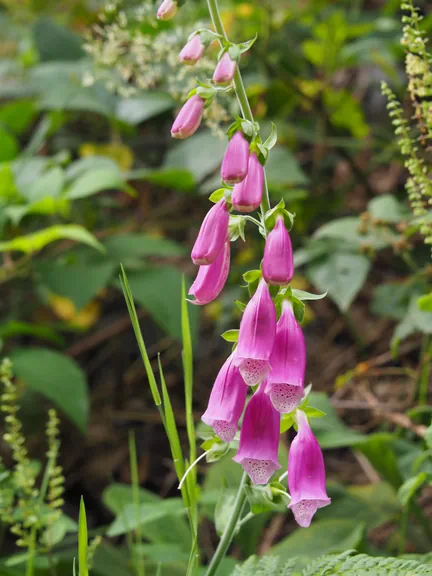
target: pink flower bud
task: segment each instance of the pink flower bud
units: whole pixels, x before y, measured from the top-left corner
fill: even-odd
[[[229,442],[233,440],[237,431],[239,419],[243,411],[247,393],[247,388],[238,370],[234,365],[233,360],[233,354],[231,354],[220,370],[213,386],[207,409],[201,419],[208,425],[212,427],[219,438],[225,442]]]
[[[198,62],[204,52],[205,46],[202,42],[199,34],[195,34],[186,44],[181,51],[179,55],[180,62],[187,64],[192,65]]]
[[[228,276],[230,261],[230,241],[226,240],[223,248],[213,263],[209,265],[200,266],[197,276],[189,291],[189,295],[193,295],[196,299],[190,303],[200,305],[207,304],[216,298],[222,290],[226,282]]]
[[[259,207],[262,200],[264,180],[264,172],[263,167],[259,161],[256,154],[252,153],[249,158],[247,175],[245,179],[234,187],[232,195],[232,204],[234,209],[243,213],[251,212]]]
[[[275,227],[268,235],[266,240],[262,268],[263,276],[268,283],[274,285],[284,285],[289,284],[294,274],[294,269],[292,247],[290,236],[285,226],[283,215],[278,215]]]
[[[248,171],[249,153],[249,142],[245,139],[241,129],[234,134],[229,143],[224,156],[221,168],[221,177],[223,181],[229,184],[233,184],[241,182],[246,176]]]
[[[247,305],[242,317],[235,357],[235,362],[238,366],[246,384],[253,386],[259,383],[272,370],[269,360],[273,348],[276,331],[276,311],[267,285],[262,278],[255,293]]]
[[[213,206],[208,212],[203,221],[191,254],[192,260],[196,265],[208,265],[213,263],[221,252],[228,237],[229,212],[227,204],[224,198],[223,198]]]
[[[163,0],[162,4],[159,7],[157,13],[157,19],[165,21],[172,19],[176,15],[178,8],[177,2],[173,0]]]
[[[190,99],[187,100],[176,117],[171,129],[171,136],[177,139],[184,139],[194,134],[200,125],[204,106],[204,99],[197,95],[193,95]]]
[[[280,318],[277,324],[275,341],[270,360],[272,370],[268,378],[266,392],[270,397],[274,407],[281,413],[292,412],[303,396],[304,378],[306,359],[306,348],[302,330],[295,318],[291,303],[285,299],[282,304],[282,310]]]
[[[233,80],[237,65],[235,61],[231,59],[231,58],[228,52],[225,52],[222,57],[217,64],[214,73],[213,78],[213,82],[218,85],[227,85]]]
[[[264,390],[264,382],[250,400],[246,408],[241,428],[239,449],[233,460],[239,463],[248,474],[254,484],[266,484],[276,469],[280,468],[278,461],[278,449],[280,434],[280,415],[274,408]]]
[[[319,444],[312,432],[305,413],[299,410],[296,412],[298,427],[298,432],[290,447],[288,463],[288,482],[291,499],[289,507],[293,512],[296,522],[302,527],[308,527],[317,509],[327,506],[331,501],[326,492],[325,470],[323,456]]]

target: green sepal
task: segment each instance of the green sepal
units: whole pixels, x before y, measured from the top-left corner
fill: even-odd
[[[221,334],[221,337],[228,342],[236,342],[238,341],[239,329],[230,329]]]
[[[283,198],[275,207],[268,211],[266,213],[264,217],[265,226],[268,232],[272,230],[276,224],[276,220],[279,215],[283,216],[285,225],[285,226],[289,232],[293,225],[294,219],[294,215],[289,212],[285,209],[285,203]]]
[[[248,284],[255,282],[256,280],[260,280],[262,276],[262,274],[261,270],[257,269],[255,270],[250,270],[243,274],[243,280]]]
[[[224,188],[220,188],[215,191],[209,196],[209,200],[214,203],[215,203],[219,202],[223,197],[224,199],[226,189]]]
[[[245,310],[246,306],[246,304],[238,300],[235,300],[234,302],[238,309],[243,312]]]
[[[228,231],[229,235],[230,241],[236,241],[240,237],[245,243],[245,236],[244,232],[246,221],[244,217],[237,215],[230,215]]]
[[[325,298],[327,295],[327,291],[321,294],[316,294],[310,293],[306,291],[296,289],[292,289],[292,296],[293,296],[302,301],[313,300],[319,300]]]
[[[247,41],[237,44],[238,50],[239,48],[240,53],[243,53],[249,50],[257,40],[258,36],[259,35],[255,34],[254,38],[251,39]]]

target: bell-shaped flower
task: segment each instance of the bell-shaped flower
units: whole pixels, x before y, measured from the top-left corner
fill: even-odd
[[[231,58],[228,52],[225,52],[222,57],[217,64],[213,76],[213,82],[217,85],[226,85],[230,83],[233,79],[235,74],[237,64],[236,61]]]
[[[266,282],[272,285],[284,285],[289,284],[294,274],[294,268],[292,246],[290,237],[285,225],[283,216],[279,215],[276,220],[276,224],[272,231],[268,234],[265,245],[262,267],[262,272]]]
[[[197,265],[208,265],[213,263],[221,252],[228,237],[229,214],[227,201],[223,198],[213,206],[208,212],[203,221],[191,254],[192,261]]]
[[[303,332],[295,317],[291,302],[283,300],[281,315],[277,324],[275,341],[270,360],[272,370],[269,375],[266,391],[269,395],[274,406],[281,413],[291,412],[297,405],[303,396],[304,380],[306,361],[306,350]]]
[[[240,325],[238,344],[236,349],[235,362],[238,366],[246,384],[253,386],[262,381],[271,370],[270,358],[274,343],[276,331],[276,310],[266,283],[262,278],[255,293],[245,308]]]
[[[217,436],[224,442],[229,442],[233,440],[238,428],[238,422],[244,408],[247,392],[247,388],[239,372],[238,368],[234,365],[233,360],[234,354],[231,354],[220,370],[213,386],[207,409],[201,418],[205,423],[213,428]]]
[[[171,134],[173,138],[180,139],[184,139],[194,134],[200,125],[204,108],[204,99],[195,94],[185,102],[185,103],[178,114],[171,128]]]
[[[263,167],[259,161],[257,155],[253,152],[249,157],[247,176],[243,181],[235,185],[232,194],[232,204],[234,209],[243,213],[251,212],[258,208],[262,200],[264,181],[264,172]]]
[[[238,130],[233,136],[229,142],[223,160],[221,168],[221,177],[223,181],[229,184],[234,184],[243,181],[246,176],[248,171],[249,153],[249,143],[245,138],[241,130]]]
[[[157,13],[157,19],[165,21],[172,19],[176,15],[178,8],[177,2],[173,0],[163,0],[162,4],[159,7]]]
[[[205,45],[201,42],[200,34],[195,34],[186,44],[180,52],[179,57],[180,61],[185,64],[192,65],[198,62],[202,55],[205,49]]]
[[[298,432],[290,447],[288,462],[288,484],[291,500],[288,506],[293,512],[296,522],[302,527],[308,527],[317,509],[327,506],[331,501],[326,492],[326,485],[324,461],[321,449],[310,427],[305,413],[299,410],[296,412],[297,418]]]
[[[226,282],[228,276],[230,263],[230,241],[226,240],[223,248],[220,252],[216,259],[212,264],[200,266],[196,278],[189,291],[189,295],[195,296],[195,300],[189,302],[198,305],[203,305],[207,304],[216,298],[220,294]]]
[[[264,392],[265,383],[264,381],[252,397],[247,405],[241,427],[239,449],[236,455],[233,459],[240,464],[247,473],[254,484],[267,484],[274,471],[280,468],[278,461],[278,448],[280,436],[280,415],[274,408],[269,398]]]

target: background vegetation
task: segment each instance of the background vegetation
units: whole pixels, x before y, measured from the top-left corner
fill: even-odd
[[[37,550],[31,575],[70,575],[76,550],[80,496],[86,501],[92,574],[107,576],[135,574],[185,575],[191,542],[169,449],[151,394],[121,291],[120,262],[125,267],[152,366],[158,372],[158,351],[183,446],[187,441],[183,402],[181,302],[182,274],[188,287],[195,272],[187,256],[207,206],[207,195],[218,186],[218,171],[226,143],[220,137],[225,121],[235,112],[223,98],[194,139],[172,143],[169,130],[174,112],[197,73],[181,71],[176,55],[198,19],[207,25],[205,4],[188,2],[177,16],[176,25],[156,23],[151,2],[109,3],[93,0],[1,0],[0,5],[0,109],[1,353],[11,359],[2,366],[4,424],[0,475],[1,575],[28,574],[28,555]],[[296,219],[291,235],[296,251],[295,288],[328,293],[327,299],[309,303],[303,323],[308,347],[307,377],[314,385],[311,404],[328,415],[312,424],[325,454],[332,505],[319,511],[309,530],[296,529],[284,506],[273,500],[252,502],[256,515],[239,533],[221,574],[230,574],[236,564],[252,554],[277,556],[236,570],[235,574],[275,574],[276,565],[297,557],[296,571],[323,554],[338,553],[332,568],[316,566],[307,573],[354,574],[366,565],[364,558],[346,553],[351,549],[374,556],[402,556],[397,565],[383,559],[381,569],[428,574],[432,539],[432,439],[430,397],[432,346],[432,316],[430,242],[432,221],[429,207],[432,76],[427,54],[411,47],[432,30],[432,15],[420,4],[421,22],[405,4],[409,27],[402,39],[401,7],[398,1],[227,1],[222,4],[224,22],[231,38],[242,42],[260,33],[255,46],[241,58],[244,76],[256,119],[264,126],[277,122],[279,138],[268,163],[269,188],[275,202],[282,196]],[[233,301],[242,298],[241,273],[260,265],[260,239],[235,244],[231,282],[218,301],[201,310],[189,306],[194,358],[193,415],[198,422],[208,400],[210,388],[229,346],[219,335],[238,321]],[[201,487],[200,544],[203,559],[211,557],[241,473],[229,456],[197,467]],[[216,49],[201,63],[197,74],[204,79],[214,67]],[[220,500],[221,478],[226,486]]]

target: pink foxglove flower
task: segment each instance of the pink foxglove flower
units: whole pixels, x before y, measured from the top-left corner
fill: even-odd
[[[247,388],[240,374],[238,369],[233,362],[233,354],[231,354],[222,367],[215,381],[210,397],[207,409],[201,419],[208,425],[212,427],[219,438],[225,442],[229,442],[233,440],[237,431],[239,419],[243,411],[247,393]]]
[[[200,34],[195,34],[186,44],[181,51],[179,55],[180,62],[190,65],[197,63],[201,57],[205,49],[205,45],[201,41]]]
[[[331,501],[326,492],[326,485],[324,461],[321,449],[310,427],[305,413],[298,409],[297,413],[298,432],[290,447],[288,463],[288,483],[291,500],[288,507],[292,510],[296,521],[301,527],[308,527],[317,509],[327,506]]]
[[[241,321],[237,348],[236,349],[235,362],[238,366],[246,384],[253,386],[265,378],[271,369],[269,360],[273,347],[276,331],[276,310],[266,283],[262,278],[255,293],[247,305]]]
[[[256,153],[251,153],[249,159],[247,177],[241,182],[235,185],[232,194],[232,204],[234,209],[243,213],[251,212],[258,208],[262,200],[264,180],[264,172],[263,167],[259,161]]]
[[[197,95],[194,95],[187,100],[176,117],[171,129],[171,136],[177,139],[184,139],[194,134],[199,127],[201,122],[204,106],[204,99]]]
[[[268,235],[266,240],[262,268],[263,276],[268,283],[274,285],[284,285],[289,284],[294,274],[294,270],[292,246],[290,237],[285,225],[283,215],[278,215],[274,229]]]
[[[266,484],[276,469],[280,468],[278,461],[278,449],[280,434],[280,415],[274,408],[264,390],[265,382],[263,382],[258,390],[251,398],[246,408],[241,428],[239,449],[233,460],[239,463],[248,474],[254,484]]]
[[[235,74],[237,63],[230,56],[228,52],[225,52],[222,57],[217,64],[214,73],[213,78],[213,82],[218,85],[226,85],[230,83],[233,79]]]
[[[223,198],[213,206],[208,212],[203,221],[199,232],[191,253],[192,261],[197,265],[208,265],[213,263],[221,252],[228,237],[229,212],[227,204],[224,198]]]
[[[176,15],[178,8],[177,2],[173,0],[163,0],[162,4],[159,7],[157,13],[157,18],[164,21],[172,19]]]
[[[213,263],[209,265],[200,266],[197,276],[189,291],[189,295],[193,295],[196,299],[190,303],[200,305],[207,304],[216,298],[222,290],[226,282],[228,275],[230,263],[230,241],[226,240],[223,248]]]
[[[269,375],[266,391],[269,395],[274,406],[281,414],[290,412],[297,406],[303,395],[304,379],[306,360],[306,351],[305,342],[302,330],[295,318],[291,302],[284,300],[282,304],[282,312],[277,325],[275,342],[270,359],[272,370]]]
[[[229,184],[233,184],[241,182],[246,176],[248,171],[249,153],[249,143],[245,138],[241,130],[239,130],[234,134],[229,143],[224,156],[221,168],[221,176],[223,181]]]

